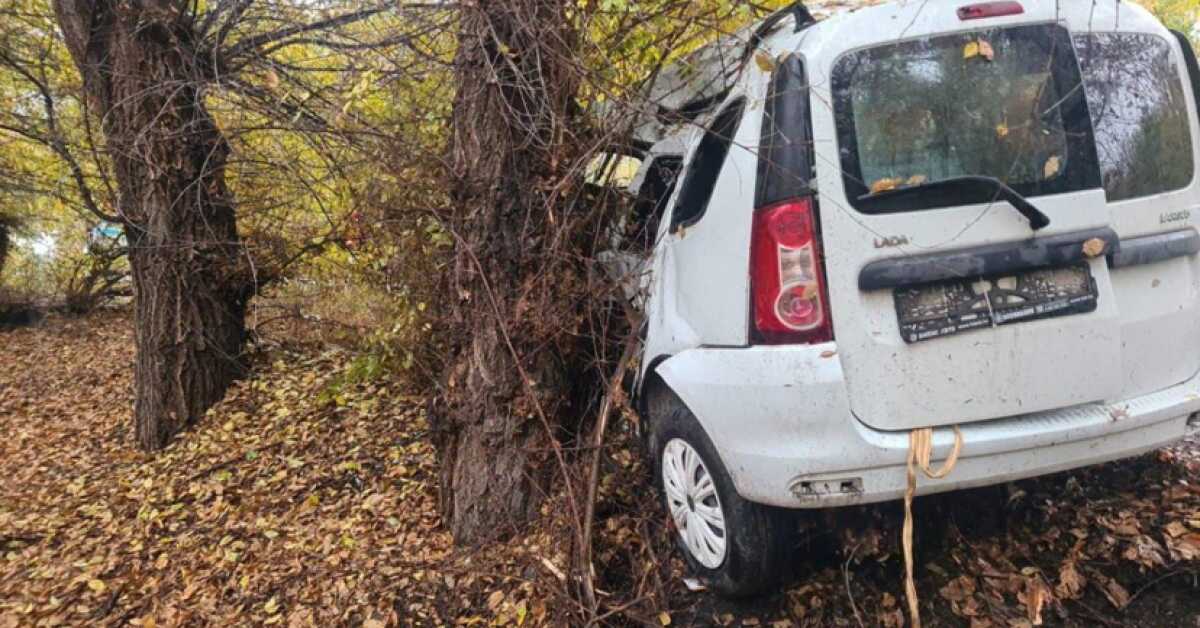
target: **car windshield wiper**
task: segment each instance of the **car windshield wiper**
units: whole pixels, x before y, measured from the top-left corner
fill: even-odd
[[[947,205],[989,202],[999,199],[1006,201],[1027,218],[1033,231],[1050,225],[1050,218],[1017,192],[995,177],[979,175],[967,175],[947,178],[858,196],[859,205],[880,213],[908,211],[913,208],[903,200],[914,195],[932,195]]]

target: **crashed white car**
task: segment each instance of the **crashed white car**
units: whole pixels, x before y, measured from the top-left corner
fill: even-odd
[[[933,457],[945,458],[959,430],[962,455],[948,477],[920,483],[921,494],[999,483],[1147,452],[1200,429],[1200,199],[1197,100],[1200,72],[1187,40],[1132,3],[1031,0],[974,3],[932,0],[880,4],[818,18],[795,5],[691,58],[694,67],[659,81],[685,93],[658,126],[635,183],[658,222],[648,273],[644,351],[636,393],[665,501],[689,563],[710,588],[729,595],[755,593],[772,585],[788,552],[788,509],[822,508],[897,499],[905,493],[909,431],[933,427]]]

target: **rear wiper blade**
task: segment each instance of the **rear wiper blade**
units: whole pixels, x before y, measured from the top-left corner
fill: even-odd
[[[990,202],[998,199],[1006,201],[1027,218],[1033,230],[1038,230],[1050,224],[1050,218],[1017,192],[995,177],[979,175],[966,175],[953,177],[861,195],[857,199],[861,205],[870,207],[879,213],[906,211],[912,208],[898,201],[913,195],[936,194],[949,205],[958,204]]]

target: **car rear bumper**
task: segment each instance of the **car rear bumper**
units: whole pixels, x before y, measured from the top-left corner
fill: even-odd
[[[808,347],[759,347],[732,349],[693,349],[676,355],[659,366],[658,372],[694,413],[712,439],[739,493],[748,500],[790,508],[818,508],[884,501],[904,496],[908,432],[875,430],[856,419],[850,411],[835,343]],[[1092,403],[1058,410],[961,425],[964,443],[958,464],[948,476],[940,480],[918,479],[918,495],[1006,482],[1136,455],[1162,446],[1200,429],[1188,420],[1200,410],[1200,376],[1152,394],[1113,403]],[[935,428],[933,438],[935,467],[949,453],[954,440],[952,428]]]

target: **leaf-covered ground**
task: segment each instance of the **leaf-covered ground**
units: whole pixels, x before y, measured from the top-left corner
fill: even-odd
[[[568,596],[565,539],[570,536],[560,495],[547,502],[543,524],[511,541],[480,549],[454,549],[438,522],[435,460],[419,400],[393,385],[346,380],[354,355],[310,345],[259,352],[252,377],[236,385],[224,402],[162,453],[138,453],[130,439],[132,343],[128,315],[112,311],[83,319],[52,318],[35,327],[0,332],[0,592],[0,627],[35,625],[187,625],[571,625],[580,615]],[[1001,487],[918,499],[919,586],[926,626],[1200,626],[1200,444],[1187,442],[1140,458]],[[896,503],[808,515],[794,561],[797,573],[787,588],[768,598],[732,604],[686,588],[670,532],[624,422],[617,423],[597,508],[597,578],[608,625],[906,626],[897,545],[901,509]]]
[[[130,322],[124,314],[108,313],[81,320],[51,319],[37,327],[0,333],[0,549],[0,625],[124,625],[153,626],[278,624],[291,626],[366,625],[429,625],[491,621],[497,616],[543,618],[547,610],[532,586],[497,576],[506,570],[521,575],[521,567],[495,563],[519,558],[535,539],[481,562],[468,552],[451,553],[449,536],[438,526],[433,453],[416,400],[375,384],[337,384],[350,358],[338,350],[273,351],[257,360],[254,377],[238,384],[201,424],[155,456],[137,452],[130,437],[132,345]],[[533,547],[539,559],[555,560],[555,552]]]

